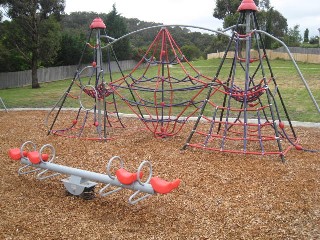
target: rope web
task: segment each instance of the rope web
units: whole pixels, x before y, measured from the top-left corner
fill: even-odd
[[[196,113],[201,107],[206,94],[204,90],[207,88],[212,79],[200,73],[186,58],[168,30],[167,28],[162,28],[158,33],[153,41],[141,59],[133,70],[128,74],[110,84],[114,91],[138,117],[155,136],[161,138],[175,135],[180,131],[188,119]]]

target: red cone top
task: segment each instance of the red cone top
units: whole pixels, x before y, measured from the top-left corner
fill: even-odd
[[[256,5],[253,0],[242,0],[242,1],[237,11],[246,11],[248,10],[257,11],[258,9]]]
[[[106,26],[101,18],[97,17],[98,18],[95,18],[92,22],[90,26],[90,29],[105,29],[106,27]]]

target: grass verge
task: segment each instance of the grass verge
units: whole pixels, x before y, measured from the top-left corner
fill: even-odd
[[[301,121],[320,122],[320,116],[294,66],[291,61],[279,60],[272,60],[271,65],[272,71],[275,77],[291,119],[297,121]],[[24,87],[0,90],[0,96],[3,100],[8,108],[51,108],[59,100],[70,84],[72,80],[64,80],[48,83],[42,83],[40,89],[32,89],[30,85]],[[319,105],[320,102],[320,69],[319,64],[301,63],[297,63],[312,92]],[[215,75],[221,59],[212,59],[210,60],[201,60],[192,62],[193,66],[203,74],[212,77]],[[218,78],[225,81],[230,71],[231,61],[227,60],[222,69]],[[171,70],[171,74],[178,78],[183,76],[184,74],[178,66],[173,66]],[[126,113],[130,113],[130,109],[126,107],[124,103],[119,100],[119,109]],[[148,71],[149,76],[157,76],[157,67]],[[119,79],[121,74],[115,73],[113,79]],[[185,93],[185,99],[190,99],[189,93]],[[143,70],[138,70],[137,74],[141,74]],[[77,107],[77,103],[76,105],[67,107]],[[241,81],[241,73],[240,75],[240,83]],[[256,66],[253,63],[252,67]],[[266,72],[268,77],[269,72]]]

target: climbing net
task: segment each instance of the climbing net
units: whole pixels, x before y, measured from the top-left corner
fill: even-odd
[[[288,150],[293,147],[301,149],[283,100],[266,53],[262,36],[254,30],[248,31],[252,23],[254,29],[258,29],[255,11],[241,11],[239,19],[231,37],[212,84],[208,91],[208,96],[203,105],[197,120],[183,148],[192,147],[222,152],[252,154],[257,155],[278,155],[283,159]],[[231,68],[227,76],[220,76],[221,68],[228,66]],[[257,50],[257,55],[254,59],[251,49],[254,46]],[[231,53],[232,59],[226,59]]]
[[[79,62],[77,70],[69,87],[49,113],[46,120],[47,125],[51,124],[48,134],[52,133],[58,135],[69,137],[81,138],[95,140],[109,140],[113,138],[109,135],[114,129],[125,127],[120,118],[118,113],[118,109],[114,93],[108,87],[105,73],[109,72],[109,77],[108,81],[112,81],[112,76],[110,64],[110,59],[112,55],[115,60],[120,72],[122,72],[116,56],[111,45],[103,51],[102,51],[108,43],[109,39],[105,31],[106,27],[101,18],[95,18],[90,26],[90,31]],[[83,57],[87,52],[92,52],[92,60],[90,65],[83,65]],[[76,111],[65,114],[61,113],[62,107],[74,107]],[[102,62],[107,59],[106,65]]]
[[[156,137],[166,137],[175,135],[180,131],[188,119],[196,113],[201,107],[205,98],[205,90],[212,79],[200,73],[187,59],[171,35],[167,28],[161,28],[154,40],[134,69],[128,74],[117,80],[110,83],[112,89],[127,105]]]

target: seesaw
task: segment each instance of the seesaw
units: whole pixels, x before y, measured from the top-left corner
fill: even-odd
[[[180,178],[170,182],[158,177],[152,177],[152,164],[148,161],[143,161],[139,166],[136,172],[130,172],[124,169],[124,162],[120,157],[116,156],[112,157],[109,161],[106,168],[107,173],[105,174],[89,171],[71,167],[53,163],[55,156],[55,150],[53,146],[49,144],[43,145],[39,151],[36,151],[36,146],[32,141],[27,141],[19,148],[14,148],[9,150],[9,156],[12,160],[19,161],[25,166],[19,168],[18,173],[19,175],[35,173],[38,180],[43,180],[62,174],[68,175],[68,177],[62,180],[63,183],[68,193],[76,196],[80,196],[87,198],[94,193],[95,186],[99,183],[105,184],[106,185],[99,190],[99,195],[103,197],[119,191],[123,189],[130,189],[135,191],[129,198],[129,203],[134,204],[150,196],[158,193],[163,194],[169,193],[173,190],[178,187],[180,183]],[[115,171],[115,175],[112,175],[111,170],[115,160],[119,161],[120,167]],[[143,182],[142,180],[144,167],[147,167],[149,174],[147,179]],[[117,188],[106,191],[113,186],[117,187]],[[27,147],[32,150],[27,151]]]

